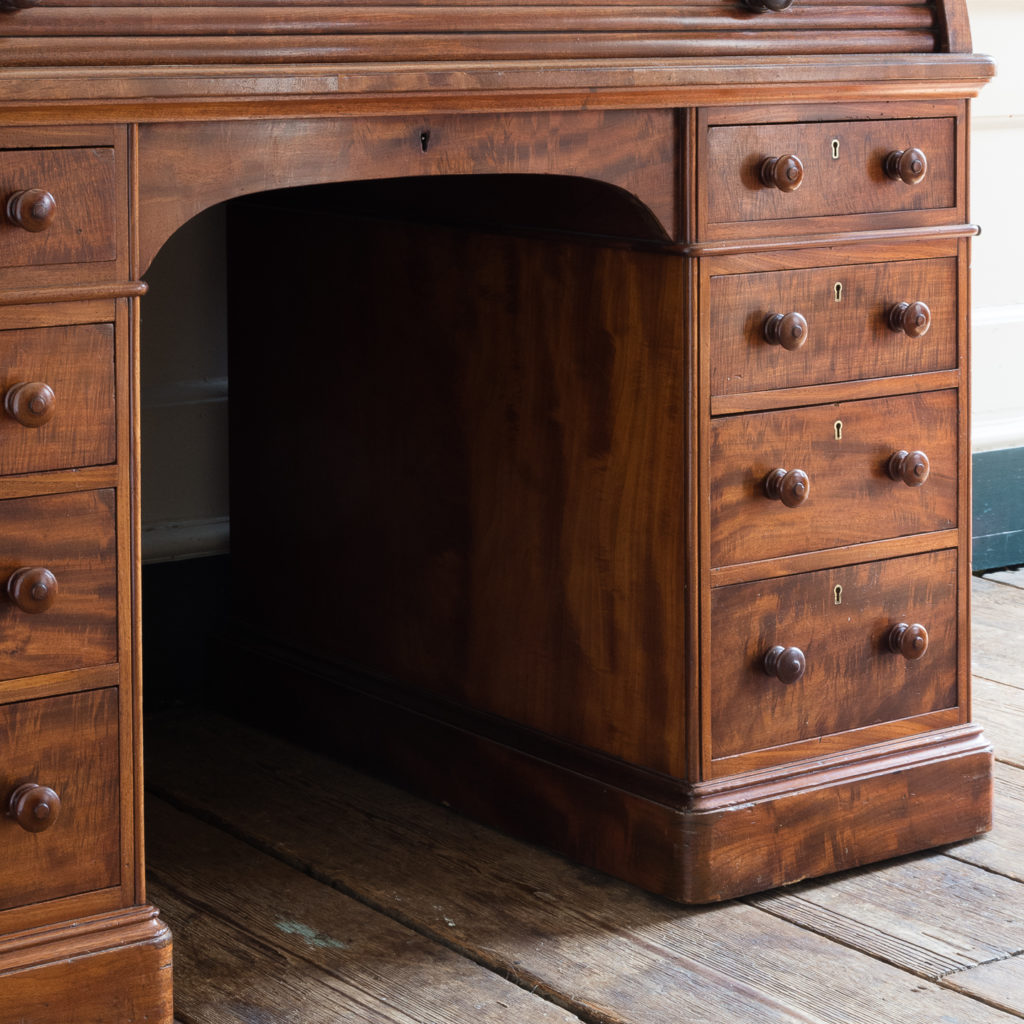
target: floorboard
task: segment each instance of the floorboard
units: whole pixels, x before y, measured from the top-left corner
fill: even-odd
[[[151,895],[175,931],[177,1024],[555,1024],[879,1024],[1019,1024],[1024,1016],[1024,574],[972,581],[975,712],[996,748],[994,832],[951,847],[713,907],[683,908],[509,838],[342,766],[224,719],[193,713],[164,714],[147,728],[147,828]]]
[[[950,1024],[993,1024],[1009,1020],[1006,1014],[847,945],[847,934],[830,937],[741,902],[706,908],[682,908],[508,838],[315,755],[222,721],[182,718],[152,732],[148,740],[150,784],[172,802],[215,823],[297,869],[348,894],[546,999],[559,1000],[584,1020],[621,1024],[658,1024],[681,1017],[696,1024],[788,1022],[795,1024],[916,1024],[933,1019]],[[972,958],[954,962],[961,966],[1004,954],[1013,943],[1008,924],[996,942]],[[295,800],[295,793],[317,791],[317,801]],[[950,871],[979,871],[957,861]]]

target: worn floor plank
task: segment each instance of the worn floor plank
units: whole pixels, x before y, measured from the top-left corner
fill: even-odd
[[[431,938],[454,945],[468,957],[542,994],[561,996],[571,1010],[588,1021],[657,1024],[680,1018],[696,1024],[874,1024],[882,1020],[896,1024],[1008,1024],[1014,1017],[741,902],[706,908],[682,908],[528,846],[283,743],[223,723],[192,718],[149,731],[147,763],[151,782],[175,801],[220,822],[320,880],[329,881]],[[317,791],[316,802],[295,800],[294,793]]]
[[[1024,883],[1024,770],[997,762],[994,769],[994,802],[992,831],[976,839],[950,847],[946,851],[949,856],[1007,876]],[[1024,918],[1024,907],[1017,907],[1017,913]]]
[[[1024,644],[1020,641],[1024,636],[1024,592],[1017,586],[974,577],[972,581],[972,671],[974,675],[1024,689]]]
[[[984,727],[985,734],[993,746],[996,759],[1024,769],[1024,689],[979,677],[973,677],[973,718]]]
[[[750,898],[752,905],[922,976],[935,979],[1024,951],[1024,883],[945,856],[923,855],[874,866],[827,879],[821,879]]]
[[[175,933],[176,1011],[185,1022],[237,1021],[252,1024],[265,1020],[331,1024],[337,1020],[387,1022],[391,1024],[579,1024],[579,1019],[437,944],[159,800],[150,797],[147,809],[147,837],[152,895]],[[225,997],[232,993],[236,1006],[224,1012]],[[259,1017],[258,1008],[274,1016]]]
[[[998,962],[978,967],[949,978],[945,983],[949,987],[983,1000],[992,1005],[1024,1017],[1024,954]]]

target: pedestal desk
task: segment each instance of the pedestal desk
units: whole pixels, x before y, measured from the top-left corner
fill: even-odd
[[[169,1022],[171,938],[145,897],[142,842],[138,371],[145,271],[165,240],[196,212],[230,199],[233,545],[238,591],[231,677],[253,704],[460,809],[679,901],[713,901],[975,835],[990,824],[990,750],[970,715],[967,631],[970,530],[968,415],[968,102],[993,71],[972,49],[963,0],[702,0],[698,3],[338,2],[8,0],[0,5],[0,334],[4,414],[0,420],[0,560],[3,578],[0,797],[0,1021]]]

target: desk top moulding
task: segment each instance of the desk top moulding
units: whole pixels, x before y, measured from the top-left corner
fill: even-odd
[[[298,268],[254,256],[264,222],[302,246],[322,217],[376,255],[350,263],[347,286],[365,338],[403,342],[393,311],[430,306],[447,324],[464,317],[471,281],[410,268],[469,265],[493,287],[479,288],[477,323],[497,323],[511,307],[504,272],[514,267],[537,303],[495,329],[492,346],[455,345],[439,327],[410,339],[404,357],[442,390],[465,380],[506,382],[514,445],[474,390],[458,396],[447,430],[475,460],[465,514],[480,516],[437,562],[477,567],[465,648],[506,659],[424,682],[405,664],[368,664],[357,679],[326,663],[239,641],[239,674],[294,683],[293,711],[341,734],[355,755],[493,823],[680,901],[708,902],[969,836],[988,826],[989,749],[970,717],[966,636],[969,553],[967,104],[995,71],[973,51],[964,0],[702,0],[686,3],[321,0],[0,0],[0,386],[3,390],[0,543],[7,579],[0,611],[25,638],[0,682],[0,852],[12,867],[0,880],[0,1021],[171,1022],[170,934],[146,899],[142,834],[139,363],[143,277],[166,239],[199,211],[234,198],[231,256],[262,297],[306,287]],[[244,510],[261,508],[268,524],[321,501],[298,486],[240,500],[237,562],[262,594],[259,527]],[[319,337],[338,288],[304,257],[311,292],[278,327],[289,335]],[[246,423],[246,396],[281,392],[252,360],[231,375],[238,436],[265,436],[261,409]],[[357,204],[424,197],[449,220],[428,230],[418,217],[369,217]],[[845,491],[803,460],[818,429],[844,458]],[[782,445],[752,489],[744,459],[766,423]],[[245,448],[233,452],[233,496],[272,476]],[[615,343],[580,373],[572,348],[575,326]],[[233,320],[256,352],[274,319],[241,304]],[[848,344],[815,363],[816,339],[856,319]],[[798,595],[785,636],[742,639],[754,616],[766,631]],[[872,638],[851,649],[830,610],[839,604]],[[439,556],[406,520],[396,525],[413,558]],[[364,191],[263,196],[281,189],[359,182]],[[519,643],[492,579],[535,631]],[[580,414],[552,444],[547,408]],[[279,618],[293,649],[307,624],[294,608]],[[443,592],[408,614],[424,636]],[[402,301],[381,292],[365,262],[385,268]],[[449,380],[422,353],[425,338],[448,358]],[[504,556],[486,547],[492,521],[508,532]],[[772,693],[750,722],[737,713],[765,689]],[[459,174],[479,184],[416,191]],[[492,188],[495,174],[545,187]],[[461,472],[450,452],[433,452],[446,474]],[[810,623],[836,650],[800,639]],[[399,512],[374,508],[370,533]],[[380,180],[419,182],[399,195]],[[310,245],[322,265],[336,246]],[[279,433],[281,451],[305,444]]]

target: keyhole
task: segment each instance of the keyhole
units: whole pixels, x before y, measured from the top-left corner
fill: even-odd
[[[842,439],[843,422],[841,420],[837,420],[834,425],[835,437],[836,441],[841,441]]]
[[[834,588],[834,602],[836,606],[840,605],[842,600],[842,589],[841,585],[836,585]]]
[[[842,302],[843,284],[840,282],[836,282],[834,286],[834,294],[836,302]]]
[[[427,152],[430,143],[431,133],[429,129],[420,132],[420,139],[421,151],[425,153]]]
[[[839,160],[840,145],[840,141],[837,139],[833,139],[831,143],[832,155],[833,160]]]

